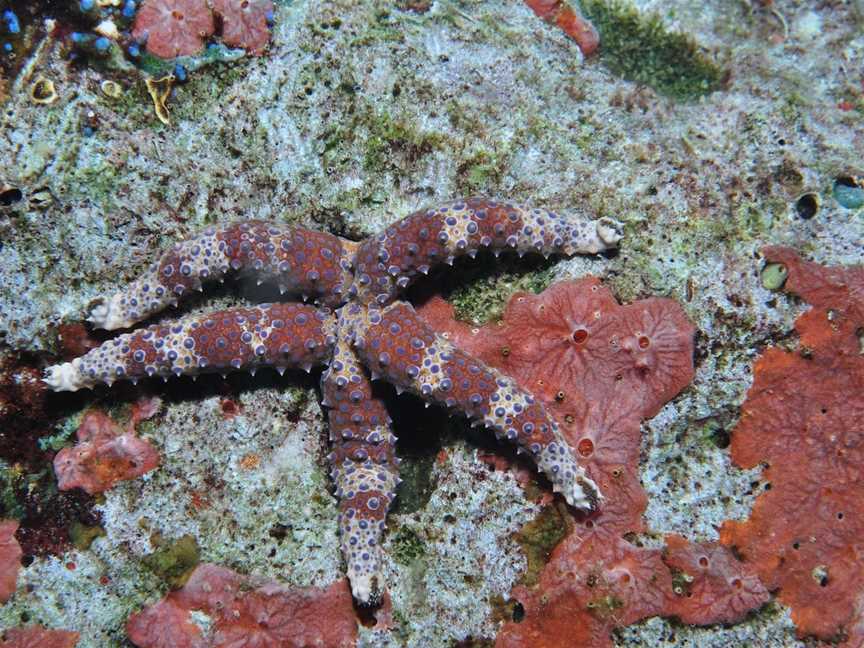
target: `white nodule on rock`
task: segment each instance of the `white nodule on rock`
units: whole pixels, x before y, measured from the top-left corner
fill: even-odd
[[[796,21],[794,29],[795,35],[804,40],[812,40],[821,34],[823,29],[822,19],[820,15],[814,11],[810,11],[805,13]]]

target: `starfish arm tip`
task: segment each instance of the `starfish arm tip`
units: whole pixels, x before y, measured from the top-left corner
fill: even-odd
[[[122,306],[121,301],[123,297],[122,293],[116,293],[105,303],[99,304],[92,309],[87,320],[92,323],[94,327],[108,330],[112,330],[129,327],[136,322],[130,319],[126,310]]]
[[[381,603],[383,596],[383,591],[379,586],[381,579],[380,575],[375,573],[351,574],[350,579],[353,598],[362,606],[367,607],[378,607]]]
[[[44,376],[42,380],[48,387],[54,391],[76,391],[85,386],[78,370],[76,361],[63,363],[46,368]]]
[[[605,217],[598,220],[596,226],[596,232],[599,239],[604,245],[606,249],[615,248],[624,236],[622,223],[612,218]]]
[[[593,481],[583,474],[575,479],[571,488],[564,490],[565,499],[569,505],[577,509],[589,512],[595,512],[599,510],[600,506],[604,499],[598,487]]]

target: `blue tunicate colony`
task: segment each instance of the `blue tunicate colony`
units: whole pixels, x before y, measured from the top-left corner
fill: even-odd
[[[237,60],[245,54],[244,50],[231,48],[221,43],[209,43],[203,55],[192,57],[181,57],[172,61],[163,61],[145,53],[146,41],[134,39],[132,33],[136,15],[143,0],[123,0],[115,6],[102,6],[95,0],[74,0],[74,8],[86,21],[90,29],[73,31],[68,39],[73,48],[69,58],[87,58],[98,61],[110,68],[130,72],[138,68],[154,76],[172,74],[176,83],[185,83],[194,70],[213,62]],[[268,16],[268,24],[272,24],[272,16]]]
[[[16,38],[21,34],[21,27],[20,22],[16,14],[11,10],[3,10],[2,18],[3,30],[3,36],[2,49],[5,54],[10,54],[14,52],[14,46],[12,40],[5,40],[10,37]]]
[[[83,55],[89,55],[104,58],[115,56],[120,60],[126,56],[136,60],[140,55],[141,45],[132,38],[130,32],[138,6],[137,0],[126,0],[118,6],[101,6],[94,0],[77,0],[75,4],[79,13],[93,24],[93,31],[75,31],[69,36],[74,49],[71,55],[73,59]],[[115,29],[110,29],[111,24]]]
[[[182,56],[172,60],[164,60],[146,53],[146,37],[136,39],[132,33],[137,13],[145,0],[121,0],[115,3],[102,3],[97,0],[72,0],[65,4],[80,18],[72,21],[75,29],[66,33],[65,41],[69,48],[68,60],[87,61],[111,70],[127,73],[143,72],[154,77],[172,75],[175,82],[181,84],[187,82],[190,74],[199,68],[213,63],[235,61],[243,57],[246,53],[244,49],[230,47],[222,43],[209,43],[202,54],[194,56]],[[24,31],[18,16],[10,9],[4,9],[0,26],[0,61],[12,62]],[[274,19],[272,12],[267,15],[267,24],[272,28]],[[60,20],[67,21],[66,15]]]

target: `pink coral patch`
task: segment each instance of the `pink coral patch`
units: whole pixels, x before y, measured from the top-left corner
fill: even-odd
[[[132,414],[130,420],[129,426],[130,432],[140,421],[148,420],[157,414],[160,410],[162,406],[162,400],[157,397],[145,397],[138,400],[132,405]]]
[[[17,588],[17,578],[21,565],[22,550],[15,536],[19,523],[14,520],[5,520],[0,523],[0,603],[4,603],[13,595]]]
[[[193,622],[189,610],[178,605],[169,597],[138,613],[131,615],[126,626],[127,635],[131,641],[141,648],[206,648],[209,644],[203,636],[201,628]]]
[[[200,610],[225,610],[240,594],[240,589],[246,582],[246,577],[227,568],[212,564],[205,563],[198,566],[190,576],[184,587],[172,594],[170,598],[182,608]]]
[[[327,588],[288,589],[272,582],[255,587],[247,578],[228,569],[210,564],[201,564],[192,574],[184,587],[168,595],[159,602],[131,616],[127,624],[128,637],[140,648],[197,648],[205,646],[219,648],[248,648],[326,646],[334,648],[348,648],[355,645],[357,628],[350,591],[345,580],[337,581]],[[195,609],[212,617],[211,633],[205,634],[193,621],[190,613]]]
[[[436,330],[446,332],[454,344],[508,374],[541,399],[561,425],[563,433],[606,498],[599,512],[577,521],[581,538],[601,537],[609,541],[625,533],[642,531],[642,516],[647,500],[639,481],[638,470],[641,419],[655,415],[662,405],[683,389],[693,377],[693,327],[678,304],[671,300],[653,298],[622,306],[597,278],[589,277],[554,284],[538,296],[519,292],[511,298],[500,323],[473,328],[453,319],[453,307],[440,298],[432,298],[417,310]]]
[[[861,355],[860,328],[864,322],[864,265],[845,267],[827,267],[801,259],[793,249],[779,246],[770,246],[761,250],[769,262],[784,264],[788,272],[785,289],[798,295],[813,307],[797,320],[795,326],[801,336],[801,343],[808,348],[821,348],[840,357]]]
[[[506,623],[497,639],[496,648],[604,648],[613,646],[610,637],[611,630],[663,612],[671,581],[670,574],[661,561],[660,551],[638,548],[621,539],[610,542],[583,542],[572,534],[556,548],[537,588],[517,587],[511,594],[523,605],[525,616],[521,623]]]
[[[262,54],[270,38],[270,31],[268,23],[268,17],[272,17],[274,6],[270,0],[212,0],[211,4],[215,12],[221,16],[223,22],[222,33],[222,38],[225,43],[232,46],[241,47],[255,54]]]
[[[162,58],[173,58],[179,56],[193,55],[203,50],[204,40],[214,33],[215,27],[213,16],[205,0],[145,0],[136,15],[132,36],[137,40],[146,40],[146,48],[149,53]]]
[[[582,394],[585,401],[609,401],[615,396],[616,408],[640,417],[650,417],[689,383],[693,375],[692,353],[694,328],[678,304],[669,299],[653,298],[621,306],[597,278],[587,277],[579,280],[556,283],[538,296],[520,292],[511,298],[500,326],[490,325],[474,329],[454,321],[452,308],[437,297],[417,310],[435,329],[448,331],[455,344],[516,378],[520,384],[565,412],[575,396]]]
[[[770,594],[751,568],[735,558],[730,550],[716,543],[692,544],[679,535],[671,535],[666,537],[667,547],[663,555],[664,562],[672,569],[675,576],[675,589],[666,613],[676,616],[686,623],[702,625],[714,623],[737,623],[751,610],[758,608],[769,600]]]
[[[74,648],[78,641],[79,633],[62,630],[48,630],[40,626],[29,626],[4,630],[0,636],[0,648]]]
[[[510,594],[524,606],[524,619],[504,625],[496,641],[497,648],[600,648],[612,646],[611,630],[653,615],[675,615],[703,624],[735,619],[764,602],[767,592],[753,572],[733,559],[727,549],[712,544],[694,548],[710,556],[710,563],[693,577],[701,608],[689,607],[673,594],[673,577],[659,550],[639,548],[622,539],[624,534],[644,530],[642,517],[647,499],[639,478],[640,420],[652,416],[692,380],[694,328],[679,305],[669,299],[646,299],[622,307],[597,278],[589,278],[555,284],[539,295],[517,294],[510,300],[501,322],[474,329],[453,319],[453,309],[440,298],[430,300],[418,310],[436,330],[447,332],[451,341],[513,377],[540,398],[557,419],[580,461],[606,497],[598,513],[577,515],[571,533],[554,550],[536,588],[518,587]],[[674,566],[683,566],[687,553],[673,540],[667,559]]]
[[[77,432],[79,442],[75,447],[62,449],[54,459],[54,467],[60,491],[78,487],[90,494],[100,493],[110,488],[120,481],[136,478],[156,468],[160,461],[158,453],[148,442],[137,437],[131,425],[125,432],[109,417],[101,411],[91,410],[85,416]]]
[[[735,463],[747,469],[763,463],[762,479],[772,486],[759,496],[747,521],[726,520],[721,529],[721,542],[735,549],[789,608],[799,633],[829,640],[845,633],[859,638],[848,645],[862,645],[862,602],[864,598],[864,519],[862,507],[864,472],[864,358],[861,354],[861,333],[864,328],[864,267],[828,268],[803,260],[789,248],[770,247],[762,251],[769,262],[782,263],[789,269],[785,289],[795,292],[813,306],[794,323],[801,340],[796,353],[769,347],[754,363],[754,379],[732,437],[731,454]]]

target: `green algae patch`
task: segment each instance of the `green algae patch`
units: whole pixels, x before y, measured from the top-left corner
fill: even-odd
[[[412,530],[402,526],[393,539],[390,553],[396,562],[403,565],[407,565],[422,557],[426,554],[426,549],[425,545],[418,535]]]
[[[32,507],[49,509],[58,505],[58,498],[59,492],[56,487],[56,481],[52,470],[47,467],[35,466],[36,470],[28,470],[25,463],[14,463],[10,464],[0,458],[0,517],[24,520],[29,514],[33,515]]]
[[[98,537],[106,535],[105,529],[100,526],[88,526],[79,522],[74,522],[69,529],[69,533],[70,539],[74,547],[82,551],[89,549],[93,541]]]
[[[624,606],[624,602],[619,598],[613,595],[608,595],[588,601],[586,608],[596,617],[600,619],[608,619],[612,617]]]
[[[601,61],[614,73],[625,79],[650,86],[662,94],[681,100],[694,99],[720,89],[724,71],[701,51],[695,41],[688,35],[668,30],[658,15],[641,13],[628,2],[620,0],[583,0],[581,6],[585,15],[597,28],[601,36],[600,55]]]
[[[76,186],[80,188],[81,193],[108,211],[116,208],[116,192],[118,184],[118,167],[104,159],[97,159],[92,166],[80,167],[76,169],[73,176]]]
[[[785,283],[786,279],[788,275],[788,271],[785,265],[778,263],[769,263],[763,269],[760,276],[763,287],[771,291],[777,291],[781,289]]]
[[[74,445],[74,439],[77,429],[80,424],[80,420],[76,420],[75,425],[64,424],[55,434],[42,437],[38,439],[38,446],[40,450],[57,452],[65,447]]]
[[[363,165],[368,172],[380,172],[389,167],[392,153],[400,153],[410,163],[415,162],[424,155],[442,147],[445,139],[437,133],[422,131],[404,119],[394,117],[388,112],[369,112],[366,118],[366,124],[369,133],[364,150]]]
[[[404,456],[402,465],[400,467],[400,477],[402,481],[397,488],[397,494],[393,509],[393,513],[410,513],[421,509],[427,504],[435,488],[435,481],[432,474],[435,460],[435,454],[419,456]]]
[[[453,304],[457,319],[479,326],[487,322],[500,320],[506,306],[513,294],[520,292],[540,293],[553,281],[554,272],[551,266],[535,271],[517,269],[483,277],[454,289],[448,300]]]
[[[194,568],[198,565],[200,558],[200,551],[195,538],[190,535],[185,535],[172,542],[164,542],[158,538],[154,539],[154,544],[161,545],[158,549],[144,558],[143,562],[153,573],[170,586],[175,589],[183,586]]]
[[[521,580],[522,584],[531,587],[536,585],[539,581],[539,576],[547,562],[552,551],[567,534],[567,517],[556,505],[550,505],[542,509],[536,518],[525,525],[512,536],[524,551],[528,564],[527,569]]]
[[[385,8],[376,8],[371,20],[367,24],[365,31],[359,34],[350,42],[350,46],[356,48],[369,46],[382,43],[402,43],[405,39],[404,29],[394,13]]]
[[[363,170],[371,175],[382,174],[392,171],[403,173],[426,155],[444,148],[447,141],[445,135],[418,127],[416,120],[408,116],[398,116],[383,108],[376,108],[372,103],[356,98],[352,90],[344,96],[350,106],[349,115],[344,122],[334,123],[327,127],[321,139],[322,147],[322,160],[326,167],[335,170],[345,170],[352,169],[359,154]],[[346,77],[340,82],[340,86],[352,87],[357,84],[352,78]],[[359,195],[368,196],[372,190],[366,190]]]
[[[4,461],[0,459],[0,507],[2,507],[2,518],[9,518],[20,519],[24,516],[25,510],[18,497],[18,493],[22,490],[22,486],[26,481],[26,476],[20,465],[15,465],[11,466]]]
[[[483,192],[494,186],[499,186],[509,164],[509,153],[498,153],[485,150],[478,150],[460,164],[458,169],[457,184],[460,193],[467,195]]]

